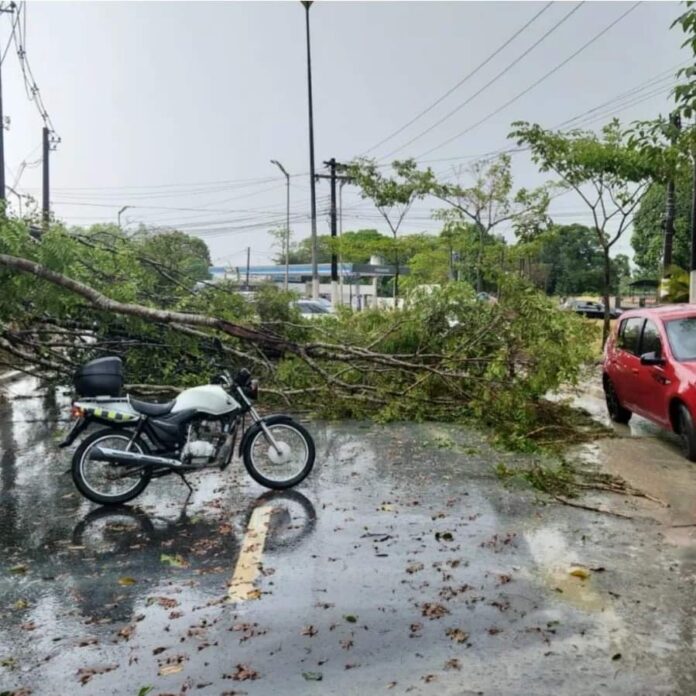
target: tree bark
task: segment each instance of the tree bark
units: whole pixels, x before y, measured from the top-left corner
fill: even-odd
[[[277,348],[296,348],[282,338],[221,319],[204,315],[177,312],[147,307],[140,305],[120,302],[111,299],[94,289],[80,282],[51,270],[42,265],[27,259],[0,254],[0,265],[34,275],[66,289],[85,299],[94,307],[104,311],[133,316],[166,324],[175,323],[205,327],[219,330],[233,337]]]
[[[604,313],[602,336],[602,347],[604,347],[610,331],[610,302],[611,280],[611,260],[609,255],[610,247],[603,245],[604,264],[603,273],[603,291]]]

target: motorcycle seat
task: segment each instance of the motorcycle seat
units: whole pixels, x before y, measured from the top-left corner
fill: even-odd
[[[131,398],[129,400],[131,407],[139,413],[143,415],[155,417],[165,415],[171,412],[175,402],[174,400],[164,403],[157,403],[141,401]]]

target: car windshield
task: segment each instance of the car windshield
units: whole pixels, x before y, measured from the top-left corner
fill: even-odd
[[[696,360],[696,316],[675,320],[670,320],[665,323],[667,335],[672,352],[675,358],[681,361]]]

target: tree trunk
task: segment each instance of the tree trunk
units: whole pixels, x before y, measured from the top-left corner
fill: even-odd
[[[484,231],[483,227],[480,223],[478,226],[479,236],[478,252],[476,276],[476,284],[477,292],[482,292],[483,288],[482,267],[483,253]]]
[[[399,254],[398,249],[396,246],[397,239],[396,234],[394,234],[395,250],[395,267],[394,286],[393,291],[394,309],[396,309],[399,286]]]
[[[603,245],[604,264],[603,275],[603,291],[604,313],[602,336],[602,346],[603,348],[610,331],[610,302],[611,280],[611,260],[609,254],[609,247]]]

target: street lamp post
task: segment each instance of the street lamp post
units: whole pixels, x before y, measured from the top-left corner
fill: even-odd
[[[312,284],[312,295],[315,300],[319,297],[319,280],[317,260],[317,227],[316,204],[314,138],[312,85],[309,11],[313,0],[300,0],[305,9],[306,30],[307,64],[308,94],[309,145],[310,165],[311,219],[311,240]]]
[[[290,232],[290,176],[281,163],[276,160],[271,160],[271,163],[277,166],[286,178],[286,226],[284,240],[285,269],[284,284],[284,288],[286,292],[288,291],[289,273],[289,254]]]
[[[121,228],[121,217],[122,213],[126,211],[128,209],[132,208],[133,206],[128,205],[124,205],[118,212],[117,216],[118,226],[120,230]]]

